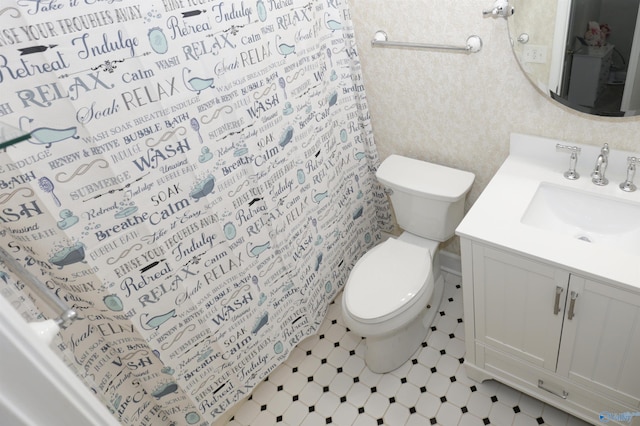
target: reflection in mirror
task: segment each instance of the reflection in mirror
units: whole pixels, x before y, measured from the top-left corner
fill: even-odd
[[[558,0],[554,1],[510,0],[517,12],[508,20],[509,32],[514,53],[522,68],[534,84],[544,93],[567,106],[582,112],[603,116],[626,117],[640,114],[640,31],[638,11],[640,0]]]

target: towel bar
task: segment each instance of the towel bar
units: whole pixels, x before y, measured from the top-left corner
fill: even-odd
[[[51,306],[55,308],[59,317],[54,320],[57,325],[61,328],[66,328],[71,322],[77,318],[77,314],[75,310],[69,307],[55,295],[40,281],[31,274],[19,263],[10,255],[4,249],[0,247],[0,261],[20,279],[33,291],[37,293],[41,297],[45,298]]]
[[[430,44],[407,42],[400,42],[388,41],[387,34],[383,31],[377,31],[374,36],[374,38],[371,42],[372,46],[389,47],[403,47],[421,49],[450,50],[455,51],[461,51],[469,53],[476,53],[480,51],[482,47],[482,41],[480,37],[476,35],[472,35],[467,38],[466,46],[455,46]]]

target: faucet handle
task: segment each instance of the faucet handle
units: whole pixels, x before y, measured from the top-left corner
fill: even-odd
[[[577,180],[580,176],[576,169],[578,155],[581,151],[580,147],[561,144],[556,144],[556,152],[565,152],[570,153],[570,160],[569,169],[564,173],[564,177],[570,180]]]
[[[635,157],[627,157],[627,173],[626,180],[619,185],[620,189],[626,192],[634,192],[637,188],[633,181],[635,174],[636,169],[636,165],[640,163],[640,159]]]

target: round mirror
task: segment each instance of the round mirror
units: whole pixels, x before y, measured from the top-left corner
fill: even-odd
[[[566,106],[585,113],[613,117],[626,117],[640,115],[640,29],[638,12],[640,0],[561,0],[551,1],[509,0],[516,13],[508,19],[509,34],[514,53],[522,68],[534,84],[544,93]]]

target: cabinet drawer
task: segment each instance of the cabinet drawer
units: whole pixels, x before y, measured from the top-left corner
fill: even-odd
[[[593,424],[599,423],[599,414],[604,411],[612,413],[637,412],[637,409],[622,404],[571,383],[539,367],[532,365],[489,347],[477,343],[476,351],[484,354],[484,370],[490,373],[497,380],[509,386],[528,394],[533,397]],[[640,417],[634,417],[630,423],[618,423],[610,420],[609,424],[630,425],[640,426]]]

